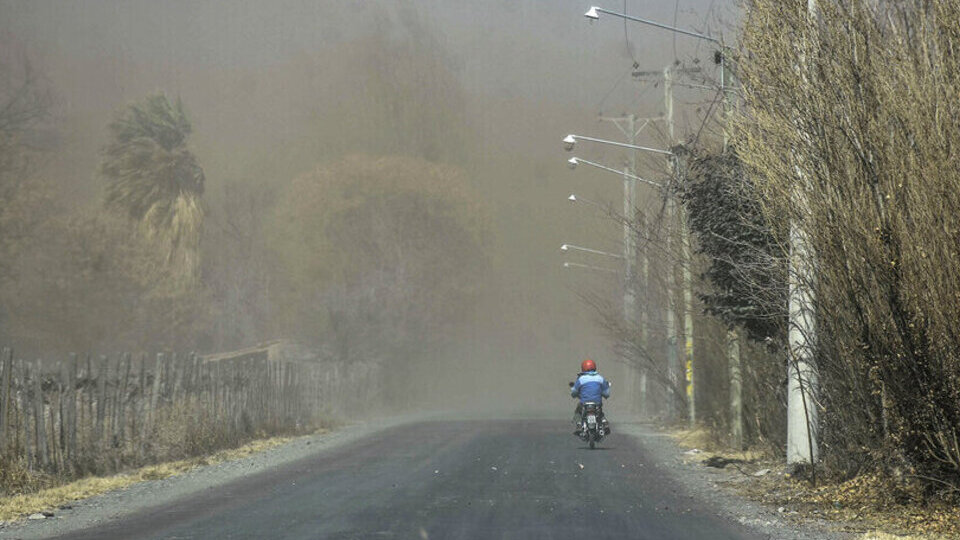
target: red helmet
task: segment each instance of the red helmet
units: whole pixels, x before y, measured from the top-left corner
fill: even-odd
[[[596,371],[597,369],[596,363],[590,359],[585,359],[581,364],[581,371],[584,372],[592,371]]]

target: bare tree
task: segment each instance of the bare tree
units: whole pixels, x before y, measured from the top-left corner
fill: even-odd
[[[951,0],[884,2],[819,2],[819,16],[808,16],[805,1],[775,2],[756,0],[748,2],[740,70],[747,110],[738,138],[741,157],[768,205],[767,216],[779,228],[789,219],[805,231],[815,256],[819,369],[823,393],[817,406],[823,416],[825,459],[846,472],[879,465],[915,472],[935,485],[960,486],[960,363],[960,329],[960,241],[960,168],[953,148],[960,139],[960,117],[956,97],[960,92],[960,62],[952,52],[960,41],[960,4]]]

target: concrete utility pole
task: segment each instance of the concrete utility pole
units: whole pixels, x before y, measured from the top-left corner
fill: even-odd
[[[743,449],[742,378],[741,371],[741,352],[739,331],[734,328],[727,331],[726,338],[726,357],[728,365],[730,384],[729,400],[730,418],[730,443],[733,448]],[[727,91],[731,86],[732,73],[729,67],[724,68],[728,59],[724,57],[728,51],[723,50],[721,60],[722,121],[723,153],[727,152],[729,144],[730,130],[729,126],[731,115],[732,105]]]
[[[789,282],[789,326],[787,459],[788,463],[814,463],[818,458],[818,413],[816,407],[818,384],[814,355],[816,343],[815,313],[813,308],[814,296],[812,285],[814,275],[807,233],[799,223],[791,222],[788,278]],[[798,190],[797,203],[805,208],[805,196]]]
[[[608,10],[597,6],[593,6],[583,15],[591,21],[598,20],[601,14],[606,14],[715,43],[721,50],[720,64],[721,92],[725,107],[727,104],[728,71],[727,58],[728,48],[718,39],[707,35],[675,27],[654,21]],[[688,340],[685,349],[687,355],[687,390],[690,401],[690,415],[691,423],[695,422],[695,398],[693,371],[693,327],[690,295],[684,294],[685,310],[685,334]],[[667,108],[670,119],[668,126],[671,140],[673,144],[672,99],[672,80],[668,68],[664,71],[665,91],[669,97]],[[728,349],[731,362],[731,369],[739,373],[740,359],[739,344]],[[736,384],[737,392],[731,396],[731,408],[740,411],[740,401],[739,384]],[[673,335],[673,317],[672,310],[668,308],[668,337]],[[674,381],[674,359],[669,358],[668,375]],[[735,423],[739,422],[740,431],[742,432],[742,414],[738,411]],[[815,0],[808,0],[808,8],[813,12],[816,8]],[[689,244],[684,226],[684,249],[689,250]],[[684,280],[686,285],[685,293],[689,292],[689,276],[685,273]],[[728,339],[739,340],[735,330],[728,334]],[[724,123],[724,149],[727,143],[726,117]],[[671,202],[668,198],[668,217],[672,215]],[[673,356],[674,347],[669,347],[668,358]],[[646,72],[638,72],[633,75],[642,75]],[[668,390],[672,395],[672,385]],[[690,271],[687,263],[685,270]]]
[[[636,206],[636,183],[634,179],[637,175],[636,164],[636,150],[630,150],[628,164],[624,169],[623,228],[623,255],[625,262],[625,277],[623,303],[624,315],[628,325],[632,328],[639,322],[638,309],[634,287],[636,255],[636,236],[632,230],[630,223],[634,217]],[[630,407],[635,410],[639,409],[641,416],[647,413],[646,401],[646,369],[641,367],[628,366],[625,383],[625,391],[631,398]],[[620,117],[601,117],[600,120],[614,123],[621,130],[630,146],[636,145],[637,135],[647,126],[648,120],[637,129],[637,119],[634,113]],[[640,266],[645,268],[646,264]]]
[[[658,182],[643,178],[629,172],[630,166],[621,171],[607,166],[577,157],[573,157],[568,160],[569,167],[575,168],[581,163],[607,171],[623,175],[625,182],[625,211],[628,215],[635,210],[635,181],[649,184],[660,190],[664,189],[664,185]],[[581,139],[594,142],[628,148],[634,151],[645,151],[665,155],[672,155],[671,151],[577,135],[570,134],[563,139],[564,147],[569,151],[573,149],[577,141]],[[636,255],[635,235],[631,234],[629,219],[625,217],[624,222],[625,232],[624,255],[615,255],[594,250],[585,250],[625,259],[632,276],[634,263],[632,254]],[[639,134],[652,119],[644,119],[644,123],[639,128],[635,126],[637,118],[631,115],[626,117],[614,118],[601,118],[601,120],[613,121],[625,134],[629,133],[628,139],[634,141]],[[624,302],[626,317],[629,321],[635,321],[636,304],[630,279],[625,284],[625,293]],[[628,371],[627,383],[628,390],[625,394],[636,396],[636,391],[631,379],[636,371]],[[638,366],[642,376],[641,381],[646,388],[645,366]],[[645,413],[647,393],[643,393],[643,407]],[[631,168],[636,168],[635,159],[631,159]],[[645,259],[641,266],[645,270],[648,266]],[[565,245],[560,249],[575,248],[575,246]],[[567,200],[577,201],[576,196],[572,195]],[[622,123],[625,119],[627,124],[626,129]]]
[[[647,289],[649,277],[649,259],[646,251],[640,252],[637,248],[637,236],[631,229],[629,221],[643,217],[637,213],[637,197],[636,186],[637,168],[636,149],[629,153],[628,165],[624,173],[624,256],[627,261],[627,288],[625,292],[624,307],[626,320],[638,327],[640,341],[649,339],[648,317],[645,309],[639,309],[637,302],[637,292],[632,285],[637,281],[634,265],[639,264],[639,279],[641,287]],[[647,369],[641,365],[638,370],[627,373],[626,389],[630,395],[639,395],[639,414],[645,418],[649,412],[648,377]],[[637,118],[634,114],[620,117],[600,117],[601,121],[609,121],[614,123],[626,137],[630,146],[636,146],[637,138],[650,122],[660,118]],[[633,376],[639,376],[639,381],[635,380]],[[668,331],[668,336],[672,335],[672,331]]]
[[[738,332],[734,330],[729,330],[726,335],[726,352],[728,360],[728,365],[730,385],[730,415],[731,421],[730,432],[731,446],[740,451],[744,445],[743,432],[742,389],[742,379],[740,363],[740,344]]]
[[[682,276],[680,285],[684,328],[684,341],[682,352],[677,349],[671,362],[671,368],[679,359],[683,358],[683,368],[687,404],[688,420],[692,428],[696,422],[696,399],[694,369],[694,329],[692,303],[692,287],[690,243],[685,216],[679,209],[668,193],[668,218],[672,221],[676,218],[680,230],[679,238],[681,254],[681,270]],[[678,68],[674,66],[666,66],[663,71],[665,114],[669,141],[671,146],[676,144],[674,110],[674,97],[673,90],[675,73],[690,73],[699,72],[700,68]],[[686,155],[676,155],[673,161],[674,174],[678,182],[682,181],[686,174]],[[679,334],[674,339],[674,347],[679,350]]]
[[[668,286],[668,295],[666,329],[668,338],[668,353],[667,357],[668,365],[668,377],[671,383],[669,394],[673,395],[672,385],[677,384],[679,377],[679,360],[682,356],[678,350],[680,340],[675,319],[676,307],[674,290]],[[675,143],[675,132],[673,90],[673,78],[671,69],[668,65],[663,71],[665,120],[668,136],[668,144],[672,147]],[[667,192],[666,215],[668,224],[672,222],[676,212],[675,203],[672,196]],[[672,235],[668,229],[667,234],[667,254],[672,253]],[[675,266],[670,265],[669,280],[674,282],[675,276]],[[675,407],[676,397],[671,398],[671,406]],[[676,417],[676,411],[671,409],[671,417]]]
[[[675,216],[679,216],[681,256],[683,260],[681,266],[680,299],[684,315],[684,342],[681,344],[676,315],[677,300],[673,289],[669,288],[665,322],[667,339],[667,369],[668,377],[672,384],[668,388],[670,417],[676,415],[673,385],[679,382],[680,368],[680,358],[684,359],[684,376],[688,408],[689,422],[693,425],[696,419],[693,361],[694,354],[692,300],[692,282],[689,265],[690,258],[689,239],[682,213],[678,213],[676,203],[667,192],[666,215],[668,224],[674,220]],[[673,91],[675,73],[686,74],[698,73],[702,70],[698,67],[678,67],[670,65],[659,71],[634,71],[633,77],[655,78],[663,81],[665,113],[663,119],[666,126],[670,146],[675,144],[674,100]],[[678,179],[685,171],[685,161],[675,156],[672,165],[674,173]],[[672,238],[668,231],[667,242],[667,252],[671,254]],[[672,267],[670,281],[675,281],[675,267]],[[648,266],[644,258],[644,267]]]
[[[693,263],[691,253],[690,236],[685,213],[681,210],[678,217],[680,232],[681,251],[682,293],[684,316],[684,333],[685,343],[684,350],[686,391],[688,407],[688,418],[691,429],[696,426],[696,400],[694,370],[694,330],[692,292],[692,274],[691,267]],[[683,154],[676,157],[676,172],[678,180],[682,182],[686,177],[688,155]]]
[[[792,220],[790,228],[790,248],[788,274],[789,284],[789,325],[787,459],[787,463],[815,463],[819,457],[817,434],[819,425],[816,404],[818,385],[814,354],[816,343],[813,282],[814,278],[813,255],[810,251],[807,233],[801,225]],[[796,204],[804,215],[808,207],[802,184],[798,186],[794,194]],[[808,15],[814,25],[817,14],[816,0],[808,0]],[[806,59],[801,51],[801,69],[802,85],[807,83],[804,68]],[[803,170],[798,170],[801,182],[803,182]]]
[[[677,416],[677,399],[674,393],[674,387],[679,379],[679,357],[677,353],[677,348],[679,340],[676,329],[675,312],[675,289],[667,286],[667,299],[665,329],[667,340],[667,376],[670,383],[667,387],[668,398],[668,415],[671,419]],[[667,207],[666,211],[668,219],[674,214],[672,198],[668,198],[666,202]],[[666,240],[666,251],[670,254],[673,243],[672,236],[668,230]],[[675,274],[675,267],[671,264],[669,265],[668,280],[673,281]]]

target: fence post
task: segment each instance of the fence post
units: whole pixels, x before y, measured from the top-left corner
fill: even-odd
[[[65,370],[66,400],[67,428],[67,453],[71,461],[75,459],[77,455],[77,407],[76,390],[78,374],[78,356],[74,353],[70,353],[68,364]]]
[[[158,353],[156,357],[153,381],[148,414],[149,421],[146,426],[146,431],[145,435],[149,439],[151,433],[155,425],[157,412],[158,402],[161,386],[161,380],[163,368],[163,363],[164,357],[163,353]]]
[[[146,401],[146,365],[148,361],[148,357],[146,353],[140,353],[140,366],[137,386],[137,390],[134,394],[136,397],[132,407],[133,412],[132,416],[131,439],[135,442],[138,459],[143,459],[143,446],[145,435],[146,411],[145,405]]]
[[[0,382],[0,455],[5,455],[7,450],[9,427],[9,422],[11,398],[11,374],[13,367],[13,352],[11,348],[5,348],[2,353],[2,382]]]
[[[100,355],[100,367],[97,374],[97,394],[95,435],[98,448],[102,448],[103,444],[104,430],[104,424],[106,408],[106,395],[108,367],[108,357],[105,355]]]
[[[42,362],[38,359],[35,364],[35,371],[33,379],[34,393],[34,421],[36,433],[37,448],[41,466],[45,469],[49,466],[49,458],[45,425],[45,420],[44,399],[42,389]]]
[[[138,456],[142,458],[142,445],[145,431],[146,411],[145,405],[146,401],[146,367],[148,358],[146,353],[140,353],[140,367],[138,381],[138,388],[136,393],[137,399],[136,403],[134,404],[133,429],[131,436],[135,438],[138,449]]]
[[[129,376],[130,376],[132,360],[130,353],[124,353],[121,357],[117,372],[120,379],[117,383],[115,402],[115,414],[113,436],[113,443],[115,447],[122,450],[125,441],[127,400]]]
[[[23,436],[23,441],[28,468],[32,469],[35,461],[34,456],[34,448],[33,439],[30,428],[30,417],[31,405],[29,397],[29,385],[30,379],[29,366],[22,360],[18,360],[17,363],[19,365],[21,374],[19,387],[20,399],[20,414]]]
[[[67,454],[67,426],[68,422],[67,417],[67,385],[69,381],[68,370],[68,362],[62,360],[58,362],[58,374],[59,378],[56,385],[57,391],[59,419],[54,433],[59,433],[55,443],[58,447],[61,460],[57,465],[62,471],[70,459]]]
[[[85,430],[86,432],[85,445],[88,451],[92,451],[93,433],[96,424],[94,414],[94,402],[96,379],[94,376],[92,355],[89,352],[86,356],[86,378],[87,382],[86,386],[86,422],[89,428]]]
[[[218,425],[222,420],[222,415],[221,411],[222,403],[222,398],[221,394],[222,388],[222,361],[216,361],[212,367],[212,373],[211,373],[213,393],[213,402],[212,409],[214,412],[214,420]]]
[[[51,371],[52,382],[50,395],[49,418],[50,425],[49,432],[50,437],[49,444],[51,458],[51,462],[57,472],[62,471],[63,467],[63,451],[60,443],[62,432],[62,428],[60,423],[62,419],[61,408],[62,410],[62,390],[59,377],[59,366],[60,362],[57,362],[57,368]],[[56,404],[53,402],[56,398]]]
[[[70,393],[70,399],[69,403],[70,413],[70,420],[69,443],[71,455],[74,459],[79,455],[78,440],[78,408],[82,410],[82,402],[78,402],[78,393],[82,389],[78,389],[79,381],[79,371],[80,367],[78,354],[71,354],[70,378],[71,382],[69,387]]]
[[[199,407],[200,401],[200,377],[201,361],[196,353],[192,353],[189,364],[190,370],[189,385],[191,394],[190,399],[193,407],[195,408]]]
[[[175,375],[172,394],[172,399],[175,403],[182,392],[182,388],[184,377],[184,373],[187,362],[186,363],[187,358],[183,354],[179,355],[174,354],[173,359],[173,366],[175,370],[174,376]]]

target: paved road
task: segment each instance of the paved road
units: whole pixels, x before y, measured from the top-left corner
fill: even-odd
[[[153,538],[166,539],[248,538],[253,539],[358,539],[362,538],[491,539],[748,539],[763,538],[715,515],[709,506],[686,497],[635,438],[614,433],[599,450],[590,451],[569,433],[569,423],[544,420],[472,421],[430,421],[388,429],[340,448],[325,451],[269,472],[252,476],[99,527],[62,537],[73,539]]]

